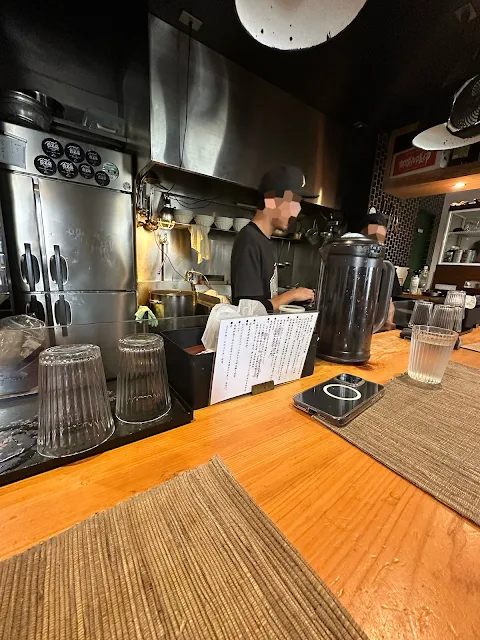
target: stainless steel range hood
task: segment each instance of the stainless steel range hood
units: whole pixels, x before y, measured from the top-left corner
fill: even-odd
[[[300,167],[306,176],[306,189],[320,194],[319,203],[332,207],[336,205],[336,189],[342,129],[337,123],[328,122],[324,115],[192,39],[188,95],[188,118],[185,117],[187,76],[188,36],[154,16],[149,15],[149,69],[148,92],[142,84],[141,75],[147,83],[146,71],[138,64],[130,69],[125,79],[124,88],[126,118],[130,130],[127,137],[145,141],[137,150],[139,157],[139,169],[147,169],[156,164],[179,167],[187,171],[256,188],[263,173],[276,164],[292,164]]]

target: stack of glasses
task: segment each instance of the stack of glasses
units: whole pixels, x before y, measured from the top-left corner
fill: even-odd
[[[61,457],[77,454],[96,447],[111,437],[115,429],[99,346],[87,344],[50,347],[41,353],[39,363],[39,405],[37,451],[45,457]],[[120,358],[117,388],[116,417],[119,421],[138,425],[159,420],[169,412],[171,404],[166,368],[163,339],[155,334],[135,334],[119,340],[119,354]]]

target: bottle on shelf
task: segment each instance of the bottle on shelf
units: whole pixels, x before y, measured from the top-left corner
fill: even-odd
[[[419,276],[418,288],[418,292],[422,294],[424,290],[426,290],[428,278],[429,276],[429,268],[428,266],[424,266]]]
[[[410,283],[410,293],[413,294],[417,294],[419,293],[418,289],[419,281],[419,271],[415,271]]]

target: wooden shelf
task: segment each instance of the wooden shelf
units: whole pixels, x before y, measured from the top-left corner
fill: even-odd
[[[480,266],[480,262],[463,263],[453,262],[439,262],[438,265],[445,266],[456,266],[469,267],[474,266],[478,267]]]
[[[385,179],[384,186],[384,190],[388,193],[397,197],[404,198],[420,197],[446,193],[480,188],[480,160],[473,163],[437,169],[403,177]],[[460,189],[456,189],[454,185],[459,182],[465,182],[465,186]]]

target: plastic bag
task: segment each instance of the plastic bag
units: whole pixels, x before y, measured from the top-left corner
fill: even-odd
[[[38,378],[38,356],[48,345],[48,334],[43,322],[33,317],[25,315],[7,317],[0,321],[0,396],[27,392],[37,386]]]
[[[256,300],[241,299],[238,307],[230,304],[218,304],[214,306],[209,316],[205,330],[202,339],[202,343],[208,351],[216,351],[217,347],[220,325],[220,321],[227,318],[234,318],[258,316],[263,316],[268,315],[264,305],[260,302]]]
[[[237,318],[241,317],[237,306],[226,304],[218,304],[213,307],[208,319],[206,327],[202,337],[202,342],[206,349],[212,351],[216,351],[220,325],[220,321],[227,318]]]

